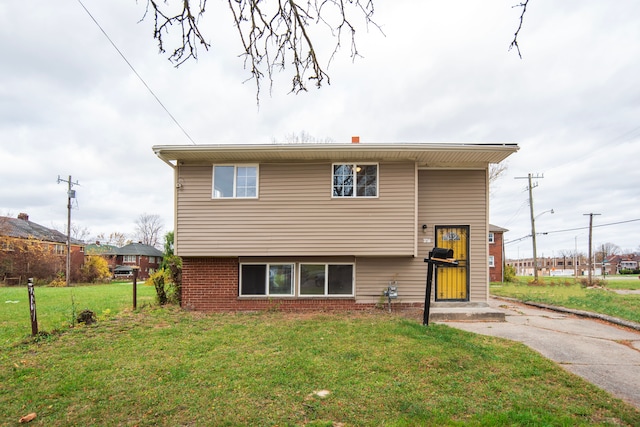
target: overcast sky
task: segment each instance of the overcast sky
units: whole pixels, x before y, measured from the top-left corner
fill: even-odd
[[[634,0],[607,2],[596,0],[531,0],[519,39],[523,59],[508,48],[518,24],[520,9],[511,7],[518,1],[376,1],[375,18],[385,32],[359,27],[359,50],[363,57],[352,63],[347,48],[340,51],[329,67],[332,85],[297,95],[289,94],[289,72],[278,74],[271,95],[265,89],[258,109],[255,88],[242,64],[240,44],[224,1],[210,0],[203,29],[212,49],[177,69],[157,50],[151,19],[140,22],[146,2],[131,0],[81,0],[105,31],[196,144],[239,143],[266,143],[303,131],[318,138],[346,142],[358,134],[363,142],[449,142],[516,143],[522,148],[508,159],[508,168],[492,189],[490,223],[509,229],[506,248],[508,258],[531,257],[531,228],[526,178],[528,173],[545,176],[535,181],[534,206],[538,235],[538,256],[550,256],[575,249],[587,253],[589,213],[594,213],[594,245],[612,242],[625,251],[640,249],[640,3]],[[167,230],[173,229],[172,170],[151,152],[155,144],[192,144],[131,70],[77,0],[46,2],[25,6],[24,0],[5,0],[0,3],[0,163],[0,215],[28,213],[33,222],[63,230],[66,224],[66,183],[57,183],[57,176],[79,182],[71,219],[94,235],[118,231],[132,235],[141,213],[160,214]],[[327,64],[332,45],[323,42],[320,54]]]

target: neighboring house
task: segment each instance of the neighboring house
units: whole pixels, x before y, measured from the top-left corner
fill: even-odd
[[[45,274],[44,266],[32,264],[39,261],[43,263],[53,261],[53,265],[48,265],[46,270],[64,273],[66,269],[67,236],[59,231],[45,227],[29,220],[29,216],[24,213],[20,213],[17,218],[5,217],[0,217],[0,235],[2,239],[0,251],[1,264],[0,268],[1,278],[6,284],[19,284],[26,283],[28,276],[35,273]],[[72,238],[70,244],[71,279],[76,277],[84,261],[84,243]],[[34,252],[33,257],[18,256],[18,247],[24,250],[30,250]]]
[[[487,305],[488,296],[489,164],[500,162],[519,149],[516,144],[420,144],[301,144],[154,146],[156,155],[173,168],[175,183],[175,251],[182,259],[182,306],[187,309],[210,311],[247,310],[277,308],[285,310],[314,309],[363,309],[373,307],[385,301],[383,293],[391,283],[397,283],[398,297],[394,304],[421,307],[424,303],[427,265],[424,260],[435,246],[453,248],[458,267],[437,268],[433,305]]]
[[[627,255],[613,255],[606,258],[605,264],[607,268],[607,274],[619,274],[621,270],[629,270],[634,271],[639,269],[640,261],[640,255],[629,254]]]
[[[93,253],[103,256],[107,261],[110,270],[116,278],[130,278],[133,274],[133,267],[138,267],[138,278],[142,280],[146,279],[161,266],[164,253],[152,246],[140,243],[130,243],[120,248],[109,245],[101,245],[97,242],[97,244],[88,249]],[[109,248],[105,250],[100,249],[101,246],[106,246]]]
[[[489,225],[489,233],[488,237],[489,249],[489,278],[490,282],[504,282],[504,233],[509,230],[490,224]]]

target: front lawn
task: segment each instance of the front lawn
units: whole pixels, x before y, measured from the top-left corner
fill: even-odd
[[[368,313],[326,313],[292,314],[277,312],[213,314],[186,312],[173,307],[159,308],[150,304],[132,313],[126,300],[117,315],[102,316],[96,325],[75,327],[58,334],[6,344],[0,353],[0,425],[16,425],[19,417],[34,411],[38,416],[30,425],[62,426],[73,425],[136,426],[219,425],[301,426],[530,425],[640,425],[640,411],[564,370],[520,343],[473,334],[438,324],[423,327],[419,321],[380,311]],[[7,321],[3,309],[0,321]],[[4,299],[6,288],[0,288]]]

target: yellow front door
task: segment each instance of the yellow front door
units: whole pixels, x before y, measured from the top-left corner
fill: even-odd
[[[458,266],[454,267],[436,267],[436,276],[435,297],[436,301],[445,301],[449,300],[462,301],[468,301],[469,297],[468,284],[468,244],[469,226],[436,226],[436,247],[451,249],[453,250],[453,256],[458,262]]]

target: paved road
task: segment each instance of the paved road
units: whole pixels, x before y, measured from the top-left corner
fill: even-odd
[[[599,321],[532,307],[508,301],[490,298],[490,307],[506,312],[506,322],[445,322],[450,326],[476,333],[500,337],[522,342],[568,370],[640,409],[640,332],[612,325]]]

